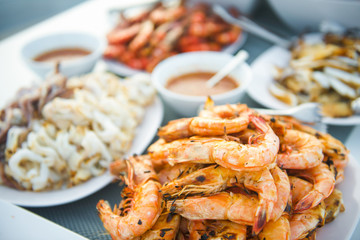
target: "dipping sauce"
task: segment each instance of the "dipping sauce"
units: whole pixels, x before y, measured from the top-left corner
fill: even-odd
[[[215,73],[205,72],[196,72],[194,73],[190,73],[178,76],[171,79],[167,83],[165,87],[169,90],[179,94],[194,96],[206,96],[219,94],[230,91],[238,87],[240,85],[234,79],[228,76],[225,77],[213,87],[209,89],[206,85],[206,83]]]
[[[62,48],[58,49],[55,49],[41,54],[35,57],[33,60],[39,62],[60,62],[68,60],[72,60],[78,58],[88,55],[91,53],[89,50],[82,48]]]

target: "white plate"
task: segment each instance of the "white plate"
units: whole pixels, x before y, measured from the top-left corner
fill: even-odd
[[[287,66],[291,56],[289,51],[283,48],[277,46],[273,46],[266,51],[257,58],[251,65],[253,73],[253,80],[247,90],[248,94],[256,101],[266,107],[276,109],[285,109],[290,107],[279,100],[272,95],[269,91],[269,84],[273,81],[274,71],[274,66],[283,67]],[[360,124],[360,116],[352,116],[345,118],[334,118],[324,117],[323,120],[324,123],[334,125],[353,125]],[[316,38],[320,38],[318,34],[313,34],[308,36],[312,41],[316,41]]]
[[[105,174],[94,178],[82,184],[66,189],[44,192],[38,192],[22,191],[3,186],[0,185],[0,199],[5,200],[14,204],[29,207],[42,207],[58,205],[68,203],[85,197],[101,189],[111,182],[113,178],[108,171]],[[152,140],[157,131],[158,128],[161,124],[163,117],[163,106],[159,97],[156,97],[154,103],[148,107],[147,107],[143,122],[138,126],[135,138],[132,143],[132,146],[127,155],[128,156],[135,154],[142,154]]]
[[[356,159],[351,154],[349,163],[345,170],[345,177],[344,181],[335,187],[342,191],[345,208],[345,211],[339,214],[337,218],[334,221],[327,224],[323,227],[317,230],[316,239],[319,240],[335,240],[342,239],[347,240],[351,239],[351,237],[359,221],[360,215],[360,177],[359,173],[360,169],[360,166]]]
[[[0,239],[27,239],[48,240],[46,239],[59,240],[67,239],[76,240],[85,240],[88,239],[65,228],[50,221],[24,209],[16,206],[6,201],[0,200],[0,230]]]
[[[124,64],[115,60],[103,59],[106,64],[108,71],[112,72],[121,76],[129,76],[133,75],[137,73],[143,73],[144,71],[131,68]],[[248,36],[248,34],[243,30],[237,41],[226,47],[221,51],[232,54],[236,53],[245,43]],[[118,20],[118,16],[115,14],[110,12],[109,21],[111,26],[108,31],[110,31]],[[150,1],[149,3],[142,6],[125,9],[125,11],[132,11],[136,12],[136,9],[144,9],[154,4]],[[191,0],[186,3],[190,7],[196,3],[197,3],[197,0]],[[230,2],[226,3],[225,1],[221,3],[226,7],[232,6],[236,6]],[[206,2],[209,4],[213,4],[215,0],[202,0],[202,2]],[[240,9],[242,8],[241,4],[237,7]]]

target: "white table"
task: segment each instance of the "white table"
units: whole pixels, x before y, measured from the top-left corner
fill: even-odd
[[[92,0],[79,5],[71,9],[44,21],[12,36],[4,40],[0,41],[0,107],[2,107],[15,93],[20,86],[26,86],[30,84],[34,81],[41,81],[34,73],[29,70],[23,61],[20,54],[21,48],[26,42],[32,39],[52,32],[67,31],[75,31],[88,32],[94,34],[103,39],[110,27],[107,16],[108,9],[112,6],[125,6],[140,2],[145,2],[146,0],[119,1],[103,0]],[[347,147],[351,150],[352,154],[356,159],[360,160],[360,126],[352,127],[332,127],[329,128],[330,133],[344,142]],[[284,27],[272,14],[268,9],[262,9],[261,13],[255,16],[255,20],[270,28],[277,30],[277,32],[289,33],[289,30]],[[244,47],[250,54],[249,63],[271,45],[255,37],[250,36]],[[55,209],[29,209],[56,222],[65,226],[66,219],[58,219],[54,215],[55,210],[60,215],[62,210],[54,208]],[[177,118],[176,114],[166,108],[163,124],[172,119]],[[246,96],[243,100],[251,106],[260,106]],[[352,239],[360,239],[360,229],[359,223]],[[103,66],[100,61],[98,68]],[[95,204],[92,210],[95,213]],[[97,195],[93,198],[98,199]]]

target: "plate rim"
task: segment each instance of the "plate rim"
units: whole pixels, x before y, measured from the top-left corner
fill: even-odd
[[[47,207],[61,205],[79,200],[88,196],[100,190],[112,182],[113,178],[108,169],[104,174],[93,178],[83,183],[70,188],[41,192],[23,191],[15,189],[2,185],[0,185],[0,200],[3,200],[19,206],[28,207]],[[135,154],[141,154],[144,152],[155,136],[158,128],[162,123],[164,115],[164,107],[160,98],[157,94],[152,104],[148,105],[142,122],[137,127],[136,131],[139,132],[146,123],[149,123],[152,127],[152,129],[147,128],[143,135],[136,134],[133,140],[131,148],[124,156],[125,157]],[[139,146],[135,146],[134,142],[140,137],[143,139],[143,145]],[[15,200],[7,196],[9,192],[18,196]],[[151,118],[146,122],[146,118],[151,115],[155,116],[155,121]],[[50,197],[50,201],[45,199],[46,197]]]

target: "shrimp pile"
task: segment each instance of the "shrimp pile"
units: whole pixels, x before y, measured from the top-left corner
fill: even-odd
[[[138,75],[131,78],[122,80],[110,74],[93,74],[61,80],[61,85],[54,85],[50,88],[44,87],[50,84],[46,80],[41,87],[22,91],[27,94],[3,110],[0,121],[0,132],[3,137],[0,142],[4,156],[0,157],[2,184],[22,190],[41,191],[75,186],[104,173],[114,159],[123,157],[130,147],[135,134],[136,128],[143,118],[145,113],[145,107],[152,102],[155,96],[155,90],[151,85],[147,75]],[[51,94],[51,89],[57,89],[57,95]],[[42,101],[45,103],[39,106]]]
[[[180,53],[194,51],[219,51],[233,43],[241,36],[241,29],[225,22],[213,12],[208,4],[202,3],[198,3],[193,6],[189,6],[184,1],[180,1],[180,4],[176,5],[163,2],[156,4],[148,9],[140,12],[136,15],[126,14],[126,12],[121,12],[118,24],[107,35],[108,46],[103,54],[104,58],[114,60],[124,64],[134,69],[144,70],[151,72],[156,65],[162,60],[170,56]],[[235,16],[239,14],[234,7],[230,10]]]
[[[348,163],[349,152],[343,144],[332,136],[317,131],[290,117],[260,115],[245,105],[239,104],[216,106],[209,98],[203,110],[196,117],[173,120],[158,130],[159,139],[149,147],[146,155],[132,157],[127,163],[138,161],[130,165],[135,169],[135,177],[132,170],[125,171],[124,161],[116,161],[110,165],[111,173],[120,178],[130,176],[140,182],[135,185],[126,177],[122,202],[112,210],[108,206],[104,211],[103,200],[99,201],[97,208],[105,227],[114,239],[262,239],[316,239],[316,229],[335,219],[339,213],[345,210],[341,192],[335,186],[344,179],[344,169]],[[150,174],[157,183],[158,189],[146,188],[157,196],[140,200],[136,194],[139,188],[143,190],[144,183]],[[153,214],[149,214],[145,211],[137,212],[136,205],[150,205],[160,213],[156,221]],[[152,204],[152,202],[160,197],[162,204]],[[129,186],[134,194],[126,196]],[[142,224],[147,217],[146,230]],[[130,222],[125,220],[135,215]]]
[[[346,31],[342,34],[328,33],[324,35],[322,41],[315,43],[308,43],[301,38],[297,44],[292,50],[289,65],[283,68],[277,68],[277,73],[275,77],[275,81],[271,84],[269,90],[273,96],[286,103],[293,106],[306,102],[319,102],[322,106],[323,114],[330,117],[347,117],[354,114],[351,105],[354,100],[360,97],[360,60],[359,56],[360,44],[360,35],[358,30],[355,29]]]

